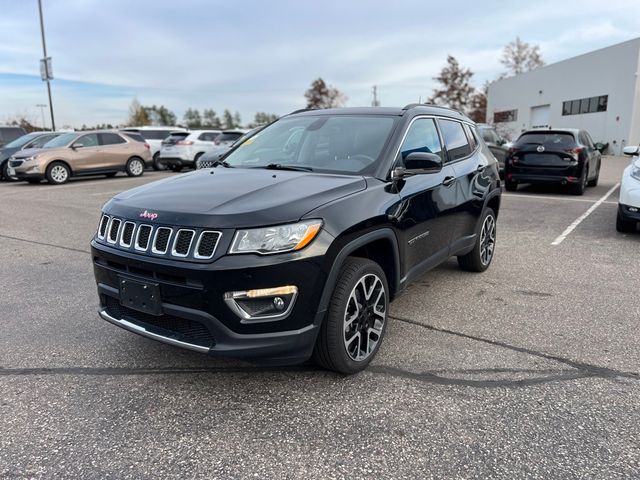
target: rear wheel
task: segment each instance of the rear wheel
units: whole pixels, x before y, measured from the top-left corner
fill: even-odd
[[[176,172],[180,172],[182,169],[183,168],[182,165],[170,165],[169,168],[171,171]]]
[[[515,192],[517,189],[518,184],[516,182],[508,180],[505,180],[505,190],[511,192]]]
[[[70,170],[68,166],[62,162],[57,161],[51,163],[46,170],[45,176],[48,182],[56,185],[63,184],[67,182],[71,174]]]
[[[159,160],[159,152],[156,152],[153,157],[152,164],[153,169],[156,171],[161,171],[166,169],[166,166],[160,163]]]
[[[491,263],[494,254],[496,242],[496,218],[493,210],[487,207],[484,211],[476,237],[476,241],[472,251],[464,255],[457,257],[459,266],[464,270],[468,271],[481,272],[485,271]]]
[[[126,165],[126,172],[128,176],[133,177],[137,177],[142,175],[145,167],[144,162],[139,157],[134,157],[129,159]]]
[[[616,228],[618,232],[625,233],[632,233],[636,231],[636,226],[637,222],[630,220],[625,219],[618,210],[616,222]]]
[[[389,298],[387,280],[384,272],[378,264],[368,259],[349,257],[342,267],[332,297],[327,315],[321,327],[313,353],[313,360],[324,368],[347,374],[351,374],[364,370],[374,357],[380,346],[385,332]]]
[[[588,186],[593,187],[597,186],[598,185],[600,170],[600,166],[601,168],[600,161],[598,164],[595,178],[591,180],[588,182]]]
[[[588,168],[586,165],[584,171],[578,183],[571,185],[570,192],[575,195],[583,195],[587,186]]]

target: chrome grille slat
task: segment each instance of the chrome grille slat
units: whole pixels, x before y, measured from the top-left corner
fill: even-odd
[[[212,258],[215,253],[221,234],[221,232],[215,231],[202,231],[199,237],[194,250],[194,258],[201,259],[208,259]]]
[[[176,232],[171,253],[174,256],[183,258],[188,256],[195,236],[195,231],[188,229],[181,229]]]
[[[139,225],[135,243],[135,249],[139,251],[147,251],[149,246],[153,229],[152,225],[143,224]]]
[[[172,232],[172,229],[168,227],[158,227],[155,232],[154,239],[152,245],[152,253],[157,254],[164,254],[167,252],[169,245]]]
[[[129,248],[132,244],[134,236],[136,225],[135,223],[130,221],[126,221],[122,228],[122,232],[120,240],[120,246],[127,248]]]
[[[121,220],[117,218],[112,218],[109,225],[107,236],[107,242],[113,244],[117,243],[119,232],[120,234],[120,228],[122,224]]]
[[[98,230],[98,238],[102,240],[105,239],[108,223],[109,225],[110,217],[107,215],[103,215],[101,218]]]

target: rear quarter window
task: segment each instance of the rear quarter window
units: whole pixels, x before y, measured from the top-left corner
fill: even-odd
[[[462,124],[456,121],[439,119],[439,122],[446,149],[449,155],[449,160],[454,161],[467,156],[471,153],[471,147],[465,134]]]

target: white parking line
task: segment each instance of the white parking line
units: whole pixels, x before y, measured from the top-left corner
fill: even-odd
[[[605,201],[620,185],[620,183],[618,183],[613,187],[602,197],[589,208],[584,214],[579,217],[566,228],[563,233],[556,238],[551,244],[552,245],[556,246],[562,243],[567,236],[583,221]]]

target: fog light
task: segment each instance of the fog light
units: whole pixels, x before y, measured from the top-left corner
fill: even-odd
[[[634,207],[629,207],[629,211],[634,213],[637,212],[638,212],[638,208]]]
[[[282,286],[282,287],[259,289],[243,291],[228,292],[224,294],[224,301],[232,311],[240,317],[242,323],[279,320],[286,317],[290,312],[295,302],[298,291],[297,287],[293,286]]]

